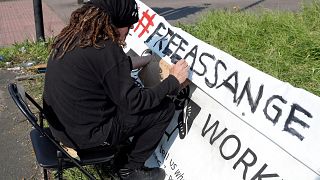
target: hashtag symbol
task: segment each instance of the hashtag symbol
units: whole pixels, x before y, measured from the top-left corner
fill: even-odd
[[[139,39],[145,32],[149,33],[149,30],[148,30],[150,26],[154,26],[153,20],[156,14],[155,14],[151,16],[148,13],[149,10],[148,10],[144,12],[143,11],[143,15],[142,17],[139,21],[138,24],[134,30],[135,33],[139,28],[141,26],[143,29],[139,35],[138,34]],[[147,25],[143,24],[143,21],[146,19],[147,20],[147,24],[145,24]]]

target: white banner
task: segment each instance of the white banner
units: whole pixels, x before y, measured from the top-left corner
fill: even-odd
[[[127,39],[128,49],[132,49],[136,54],[141,55],[146,49],[150,49],[170,64],[182,58],[186,59],[191,68],[189,78],[193,83],[181,93],[176,101],[177,110],[172,122],[155,153],[147,163],[162,166],[166,171],[168,180],[192,180],[196,179],[205,180],[217,179],[222,180],[260,179],[297,180],[320,180],[320,145],[319,141],[320,135],[320,98],[304,90],[293,87],[289,84],[276,79],[258,70],[222,51],[197,39],[180,29],[173,27],[151,9],[141,2],[137,0],[140,16],[140,20],[131,31]]]

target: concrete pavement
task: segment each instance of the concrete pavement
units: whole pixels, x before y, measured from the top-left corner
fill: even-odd
[[[35,29],[34,18],[33,5],[32,0],[17,0],[13,1],[0,1],[0,47],[3,46],[10,45],[16,42],[22,42],[27,39],[34,41],[35,39]],[[43,10],[44,28],[46,36],[52,36],[57,34],[64,27],[64,23],[50,7],[45,3],[43,3]]]

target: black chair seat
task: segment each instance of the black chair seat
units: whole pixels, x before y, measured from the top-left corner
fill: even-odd
[[[30,136],[33,147],[37,161],[41,167],[48,169],[49,168],[57,168],[58,166],[57,154],[58,148],[45,136],[41,135],[41,134],[38,130],[34,129],[30,131]]]
[[[30,135],[36,158],[38,162],[41,167],[49,169],[52,168],[54,169],[58,167],[57,152],[59,150],[50,140],[50,139],[45,136],[41,135],[41,134],[38,130],[34,129],[30,131]],[[96,164],[107,162],[110,162],[114,157],[114,151],[109,150],[111,151],[99,151],[89,154],[91,153],[81,153],[80,158],[79,164],[83,165]],[[66,170],[66,168],[74,167],[74,164],[68,161],[69,158],[65,155],[63,154],[64,161],[63,162],[63,166]],[[44,128],[44,132],[45,131],[49,134],[51,134],[49,128]]]

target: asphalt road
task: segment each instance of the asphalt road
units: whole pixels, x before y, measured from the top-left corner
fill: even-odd
[[[241,10],[245,11],[258,10],[264,8],[275,10],[283,10],[298,11],[301,7],[303,0],[222,0],[159,0],[142,0],[142,2],[149,6],[156,12],[160,15],[164,17],[167,21],[173,25],[178,22],[185,23],[192,23],[196,21],[199,14],[205,13],[206,11],[216,9],[232,9],[235,7]],[[76,0],[44,0],[60,17],[63,21],[67,22],[70,15],[72,11],[79,7]],[[305,2],[312,2],[312,0],[305,0]]]
[[[0,139],[0,179],[39,179],[40,175],[40,170],[36,165],[29,138],[30,125],[26,122],[22,115],[18,110],[9,96],[7,89],[7,84],[14,79],[16,75],[15,73],[3,70],[0,70],[0,130],[1,134]],[[159,14],[168,20],[172,24],[179,22],[184,23],[191,23],[195,22],[200,14],[213,9],[232,9],[235,7],[243,11],[257,10],[261,8],[266,8],[276,10],[288,10],[295,11],[299,10],[302,0],[216,0],[144,0],[143,2],[153,9]],[[58,15],[63,20],[67,22],[72,11],[79,7],[76,0],[44,0]],[[313,0],[308,0],[306,1],[310,2]]]

